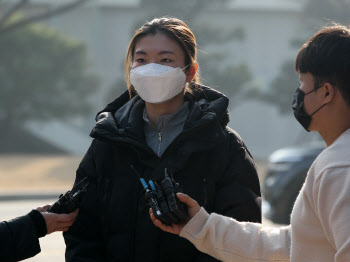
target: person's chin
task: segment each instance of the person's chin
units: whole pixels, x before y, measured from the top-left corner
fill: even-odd
[[[319,132],[317,128],[315,126],[311,125],[310,125],[308,129],[308,131],[313,132]]]

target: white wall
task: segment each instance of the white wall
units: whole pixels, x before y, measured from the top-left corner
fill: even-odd
[[[260,159],[264,159],[275,150],[279,149],[279,148],[296,144],[298,142],[298,138],[306,132],[294,118],[292,113],[285,115],[280,115],[276,108],[261,102],[254,101],[250,101],[240,105],[231,112],[231,120],[229,124],[230,127],[238,132],[243,139],[254,158]]]

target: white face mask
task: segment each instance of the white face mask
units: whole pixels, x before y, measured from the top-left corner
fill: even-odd
[[[185,86],[186,80],[186,75],[182,70],[187,67],[187,66],[182,69],[178,67],[172,67],[154,63],[150,63],[130,70],[130,81],[141,98],[145,101],[151,103],[160,103],[165,102],[169,100],[177,95],[182,91]]]

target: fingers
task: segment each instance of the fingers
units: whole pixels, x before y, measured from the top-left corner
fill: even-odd
[[[162,230],[170,233],[174,233],[174,231],[172,227],[172,226],[165,225],[159,220],[154,217],[153,213],[152,212],[151,218],[155,226],[156,226]]]
[[[174,234],[179,234],[181,230],[183,227],[183,225],[174,225],[176,224],[170,225],[166,225],[164,224],[154,216],[152,209],[149,210],[150,216],[150,217],[154,225],[164,231]]]
[[[198,205],[197,201],[196,201],[187,195],[182,193],[178,193],[176,194],[178,198],[181,202],[185,203],[187,207],[191,208],[192,207],[197,207]]]
[[[67,231],[72,224],[73,224],[78,213],[78,210],[75,210],[75,211],[69,214],[59,214],[43,212],[42,214],[44,217],[46,224],[47,230],[47,234],[58,231]]]
[[[152,209],[150,207],[149,211],[150,217],[153,223],[156,225],[155,222],[156,218],[153,213]]]
[[[38,210],[40,212],[46,212],[49,208],[51,205],[47,204],[47,205],[40,207],[36,208],[36,210]]]
[[[67,215],[69,215],[71,216],[75,219],[78,214],[79,210],[79,208],[77,209],[71,213]]]
[[[162,224],[160,220],[159,222],[158,218],[157,220],[153,213],[152,209],[150,207],[149,211],[151,219],[155,226],[159,227],[160,229],[164,230],[163,227],[163,226],[167,226],[163,224]]]
[[[69,214],[56,214],[57,221],[60,222],[67,222],[74,221],[74,218]]]
[[[51,221],[55,221],[55,223],[61,223],[69,225],[72,225],[74,222],[78,213],[78,210],[75,211],[69,214],[63,214],[47,213],[43,213],[41,214],[45,217],[43,218],[50,219]]]
[[[58,228],[69,227],[74,223],[74,221],[70,221],[68,222],[58,222],[57,225]]]
[[[55,214],[57,215],[57,219],[58,221],[67,222],[74,222],[75,219],[79,211],[79,209],[76,210],[71,213],[67,214]]]
[[[69,227],[70,226],[66,227],[61,227],[56,229],[58,230],[55,230],[55,232],[59,232],[60,231],[64,232],[68,231]]]

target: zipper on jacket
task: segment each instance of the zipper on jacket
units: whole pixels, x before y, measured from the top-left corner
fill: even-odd
[[[158,134],[158,157],[160,157],[160,153],[162,138],[162,132],[161,130]]]
[[[163,118],[161,118],[161,127],[158,133],[158,149],[157,151],[158,155],[157,153],[158,157],[162,156],[160,155],[161,145],[162,139],[163,123]]]

